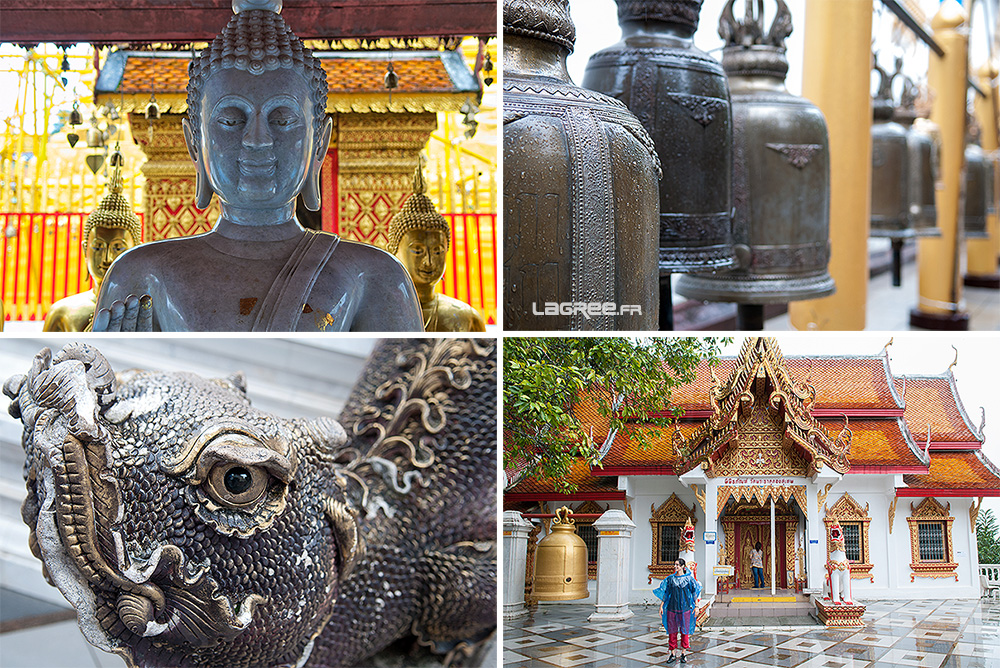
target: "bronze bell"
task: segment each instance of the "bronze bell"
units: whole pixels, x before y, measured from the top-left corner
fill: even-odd
[[[941,236],[941,230],[937,226],[936,191],[937,182],[940,178],[940,131],[937,125],[928,119],[917,118],[908,129],[908,144],[910,153],[911,201],[910,205],[911,221],[918,236]]]
[[[834,283],[827,270],[829,255],[829,145],[825,120],[819,109],[805,99],[788,94],[784,82],[788,67],[783,40],[791,33],[791,15],[783,0],[779,0],[770,31],[764,31],[761,3],[747,2],[745,20],[737,21],[732,13],[735,0],[729,0],[722,13],[718,32],[727,42],[721,62],[729,78],[733,118],[734,246],[738,267],[713,275],[691,274],[682,276],[675,287],[680,294],[696,300],[738,302],[738,328],[758,329],[763,327],[763,305],[828,296],[834,292]]]
[[[661,293],[661,329],[669,329],[669,273],[723,269],[733,266],[731,200],[732,129],[729,93],[725,72],[716,60],[693,46],[693,36],[698,24],[702,0],[617,0],[622,41],[590,57],[582,85],[621,99],[651,134],[665,174],[660,184],[659,268],[664,278]]]
[[[965,236],[969,238],[983,238],[988,237],[987,226],[987,215],[993,213],[993,166],[992,162],[980,147],[974,144],[968,144],[965,151],[966,169],[965,188],[964,223]]]
[[[569,14],[568,0],[504,0],[503,158],[504,180],[504,327],[513,330],[655,330],[658,322],[658,268],[657,261],[659,164],[652,141],[641,125],[620,101],[573,85],[566,69],[566,58],[574,46],[575,28]]]
[[[880,78],[879,90],[873,103],[874,122],[871,129],[872,141],[872,170],[870,236],[890,239],[892,244],[892,285],[901,286],[901,254],[903,243],[908,239],[918,236],[940,235],[940,230],[936,226],[935,189],[938,155],[936,139],[920,126],[912,127],[916,116],[913,110],[916,89],[911,82],[905,80],[900,108],[893,108],[892,82],[900,74],[902,60],[897,58],[895,71],[891,75],[875,61],[874,67]]]
[[[586,543],[576,534],[574,521],[571,517],[572,511],[565,506],[556,511],[556,517],[552,523],[551,532],[538,543],[536,550],[534,593],[538,600],[551,601],[580,599],[588,597],[588,560]]]

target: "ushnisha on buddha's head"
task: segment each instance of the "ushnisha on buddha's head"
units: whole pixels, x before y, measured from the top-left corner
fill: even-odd
[[[113,261],[125,251],[139,243],[141,239],[141,224],[128,202],[121,193],[123,189],[121,171],[122,155],[116,151],[110,156],[113,169],[108,186],[108,192],[96,208],[84,222],[82,246],[86,259],[87,267],[97,286],[99,286]]]
[[[332,131],[332,121],[326,117],[327,88],[326,75],[319,62],[291,30],[278,13],[282,3],[247,0],[233,0],[234,15],[220,35],[189,65],[188,116],[182,123],[189,152],[197,168],[196,205],[203,209],[209,205],[213,191],[221,198],[224,215],[227,208],[258,210],[288,207],[301,191],[306,208],[317,211],[320,206],[319,174]]]
[[[420,167],[414,173],[414,193],[407,199],[399,213],[390,221],[387,250],[404,264],[420,295],[425,285],[433,289],[441,279],[445,271],[450,243],[450,227],[447,221],[435,208],[433,203],[425,193],[426,188]]]

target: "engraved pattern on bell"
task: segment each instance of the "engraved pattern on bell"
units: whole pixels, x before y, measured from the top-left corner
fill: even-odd
[[[659,266],[662,273],[715,270],[732,266],[731,175],[732,128],[729,96],[725,73],[717,61],[695,47],[692,40],[701,7],[701,0],[617,0],[622,41],[590,57],[582,85],[623,100],[650,133],[663,166],[664,177],[660,184],[660,239]]]
[[[658,324],[657,211],[657,178],[661,170],[651,138],[622,102],[573,85],[564,65],[575,35],[566,0],[504,0],[504,276],[505,326],[511,329],[566,330],[653,330]]]
[[[692,299],[759,305],[822,297],[834,293],[834,283],[827,270],[829,258],[829,145],[825,121],[819,109],[805,99],[789,94],[783,82],[788,68],[783,41],[792,30],[790,11],[780,0],[770,29],[765,32],[761,4],[747,2],[745,19],[737,20],[732,13],[735,0],[730,0],[721,14],[719,32],[727,42],[721,62],[729,78],[733,123],[733,238],[737,267],[717,274],[692,274],[681,276],[676,285],[677,292]]]
[[[937,141],[920,125],[913,125],[916,115],[913,106],[915,95],[913,82],[905,79],[900,105],[894,108],[891,83],[900,73],[902,62],[897,59],[895,72],[890,74],[875,61],[874,69],[879,75],[879,87],[873,105],[874,122],[871,129],[872,141],[872,188],[871,193],[870,236],[901,240],[918,236],[939,236],[941,231],[936,227],[935,184],[937,176]]]

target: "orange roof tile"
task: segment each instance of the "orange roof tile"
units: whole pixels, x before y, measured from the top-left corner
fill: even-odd
[[[673,427],[666,427],[656,430],[646,428],[651,448],[641,450],[633,435],[634,431],[620,432],[611,445],[607,453],[602,459],[602,464],[606,467],[619,467],[674,466],[678,460],[672,444]],[[688,438],[701,426],[700,422],[681,421],[676,427],[683,437]],[[601,470],[595,469],[595,473],[599,474]]]
[[[582,393],[572,407],[571,412],[588,431],[591,426],[593,427],[592,440],[599,446],[606,438],[609,428],[609,419],[601,414],[598,408],[597,401],[594,397],[593,391],[586,393]],[[604,399],[611,405],[610,392]]]
[[[387,62],[383,59],[370,59],[352,58],[350,59],[327,59],[321,60],[323,67],[327,74],[329,87],[332,92],[385,92],[384,79],[387,69]],[[392,92],[452,92],[455,88],[441,60],[437,58],[409,58],[403,53],[399,53],[392,61],[394,71],[399,77],[398,87]]]
[[[807,381],[816,388],[815,409],[899,409],[900,405],[890,388],[883,356],[833,357],[785,357],[786,366],[793,380]],[[698,364],[695,382],[674,388],[671,399],[673,403],[689,410],[704,410],[709,408],[708,391],[713,386],[708,362]],[[734,358],[720,359],[716,374],[723,383],[728,378],[736,363]]]
[[[852,433],[851,445],[848,456],[852,469],[856,470],[865,467],[926,467],[916,450],[916,444],[908,441],[904,425],[897,419],[851,420],[848,426]],[[821,421],[828,431],[836,433],[841,429],[843,421],[839,419],[825,419]]]
[[[931,452],[930,473],[903,475],[904,483],[910,488],[927,490],[950,489],[971,491],[996,492],[991,495],[1000,495],[1000,474],[979,451],[964,451],[960,452]]]
[[[118,92],[127,94],[144,93],[185,93],[188,81],[188,58],[176,58],[129,56]],[[386,92],[384,78],[387,68],[387,60],[380,58],[322,58],[321,63],[327,74],[330,93]],[[401,51],[393,59],[393,69],[399,77],[398,87],[392,92],[401,93],[413,92],[428,93],[454,92],[456,89],[441,59],[434,57],[408,57]]]
[[[931,442],[980,444],[981,440],[972,429],[957,396],[956,389],[952,375],[945,376],[907,376],[905,380],[905,392],[906,408],[903,416],[915,439],[926,439],[927,425],[931,424]]]
[[[605,493],[616,496],[621,494],[617,487],[617,478],[613,476],[592,476],[588,465],[581,460],[577,460],[571,466],[570,472],[567,478],[569,482],[578,486],[575,493]],[[550,480],[529,477],[504,492],[505,496],[509,494],[552,494],[557,492],[554,483]]]

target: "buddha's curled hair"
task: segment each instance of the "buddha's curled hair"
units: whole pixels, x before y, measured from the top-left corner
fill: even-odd
[[[196,56],[189,65],[189,80],[187,88],[188,117],[196,140],[200,140],[200,105],[203,85],[212,73],[226,69],[244,70],[254,75],[277,69],[298,69],[310,86],[313,106],[313,119],[315,140],[318,147],[325,118],[328,88],[326,74],[319,62],[285,22],[279,14],[264,10],[247,10],[233,16],[220,35],[215,38],[209,47]]]

